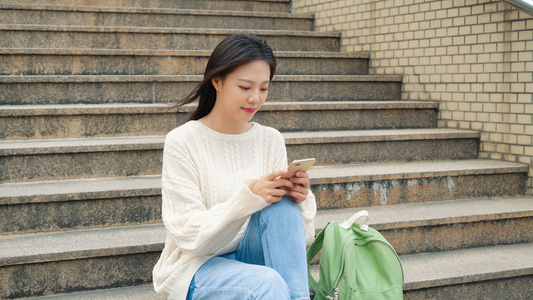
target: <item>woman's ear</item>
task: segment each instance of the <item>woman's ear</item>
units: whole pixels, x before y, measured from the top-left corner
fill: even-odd
[[[221,89],[222,83],[222,79],[220,77],[216,77],[212,79],[211,80],[213,87],[214,85],[215,90],[219,91],[220,87]]]

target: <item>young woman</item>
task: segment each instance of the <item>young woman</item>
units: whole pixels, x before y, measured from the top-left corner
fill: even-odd
[[[198,108],[186,123],[171,131],[165,140],[162,177],[162,216],[167,232],[165,247],[153,272],[154,287],[157,292],[169,294],[169,299],[309,299],[306,257],[306,244],[310,244],[314,237],[313,219],[316,213],[315,196],[311,193],[307,172],[299,172],[291,179],[280,179],[287,171],[287,155],[283,137],[277,130],[250,121],[266,100],[269,85],[275,73],[276,63],[272,50],[265,42],[252,35],[233,35],[222,41],[213,51],[206,68],[203,81],[178,106],[199,100]]]

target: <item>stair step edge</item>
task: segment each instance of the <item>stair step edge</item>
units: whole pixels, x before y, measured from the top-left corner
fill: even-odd
[[[404,270],[405,280],[405,291],[449,285],[455,285],[518,276],[533,275],[533,257],[529,254],[533,252],[533,243],[492,246],[458,250],[400,256]],[[311,267],[312,276],[317,280],[319,267],[316,265]]]
[[[202,9],[159,8],[125,7],[105,7],[83,6],[58,5],[36,4],[18,4],[0,3],[0,9],[11,10],[25,10],[48,11],[76,12],[105,13],[124,13],[147,14],[181,15],[218,16],[231,16],[254,17],[272,18],[293,19],[313,20],[315,18],[310,14],[299,14],[275,12],[243,11],[218,10]]]
[[[203,75],[0,75],[0,83],[76,83],[115,82],[121,83],[122,82],[199,82],[203,79]],[[275,75],[273,82],[289,82],[293,81],[308,82],[373,82],[394,81],[401,82],[403,76],[395,75]]]
[[[103,151],[122,151],[156,149],[162,149],[166,135],[147,135],[142,136],[97,137],[85,138],[45,139],[21,140],[10,140],[0,141],[0,156],[28,155],[70,153],[98,152]],[[372,130],[334,131],[288,132],[282,133],[287,145],[334,143],[386,142],[391,141],[441,140],[456,139],[474,139],[479,138],[479,132],[474,131],[447,129],[394,129]]]
[[[68,32],[101,32],[124,33],[166,33],[197,34],[227,35],[248,32],[252,32],[257,35],[266,36],[282,36],[305,37],[330,38],[339,38],[340,33],[336,32],[299,31],[289,30],[265,30],[251,29],[247,30],[239,29],[183,28],[149,27],[137,27],[115,26],[80,26],[58,25],[38,25],[0,24],[0,29],[4,31],[45,31]]]
[[[376,163],[356,165],[339,165],[319,167],[313,167],[309,172],[312,185],[331,184],[347,182],[354,183],[366,181],[378,181],[408,179],[417,180],[425,178],[514,173],[527,173],[530,168],[526,165],[506,162],[486,160],[464,160],[460,161],[417,161],[398,163]],[[28,182],[0,183],[0,199],[2,204],[12,204],[34,202],[54,202],[100,198],[129,197],[144,195],[156,195],[160,193],[161,185],[161,175],[146,175],[142,176],[118,177],[103,178]]]
[[[38,263],[61,260],[81,259],[91,257],[109,256],[158,251],[162,249],[167,234],[162,223],[150,224],[61,231],[0,236],[0,253],[4,253],[0,260],[0,266],[31,263]],[[402,204],[379,207],[355,208],[351,210],[341,209],[334,210],[318,211],[315,227],[317,233],[326,225],[328,220],[342,220],[347,218],[357,211],[364,209],[369,211],[371,217],[369,225],[379,230],[390,229],[399,229],[426,226],[436,226],[440,224],[453,224],[529,217],[533,217],[533,197],[503,197],[479,200],[455,200],[440,202],[432,202],[413,204]],[[412,211],[398,218],[397,210],[401,212]]]
[[[93,114],[113,114],[170,113],[175,113],[174,103],[141,104],[137,103],[117,103],[115,104],[77,104],[23,105],[8,105],[0,106],[0,117],[33,116],[84,115]],[[306,102],[302,101],[296,102],[281,102],[271,101],[267,102],[261,107],[261,111],[278,111],[331,110],[360,109],[438,109],[438,102],[420,101],[392,101],[328,101]],[[197,106],[197,104],[183,106],[179,112],[192,112]]]
[[[208,58],[211,54],[212,50],[165,50],[133,49],[103,49],[49,48],[1,48],[0,55],[77,55],[100,56],[104,55],[113,56],[173,56],[196,57],[204,57]],[[276,58],[323,58],[346,59],[352,59],[357,58],[368,59],[371,55],[367,52],[330,52],[298,51],[274,51]]]

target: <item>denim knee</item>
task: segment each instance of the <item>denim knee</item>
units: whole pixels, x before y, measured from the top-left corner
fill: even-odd
[[[288,196],[284,196],[281,201],[272,204],[263,209],[260,213],[262,218],[269,218],[271,213],[274,217],[283,219],[288,220],[298,217],[300,217],[295,219],[301,219],[301,213],[298,207]]]
[[[279,273],[273,269],[265,267],[261,274],[257,274],[258,276],[258,280],[260,280],[262,284],[262,288],[261,292],[256,294],[258,299],[290,299],[290,291],[288,285]]]

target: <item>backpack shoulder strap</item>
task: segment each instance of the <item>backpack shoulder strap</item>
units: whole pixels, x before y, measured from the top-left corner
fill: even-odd
[[[320,288],[318,284],[312,276],[311,273],[311,264],[310,266],[311,261],[321,249],[323,244],[324,237],[324,233],[330,224],[328,223],[318,234],[313,242],[309,247],[307,251],[308,278],[309,284],[315,293],[320,293],[323,298],[327,298],[327,296]]]

